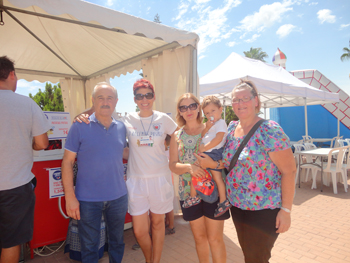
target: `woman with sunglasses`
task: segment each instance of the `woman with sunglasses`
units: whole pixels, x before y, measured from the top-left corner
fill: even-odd
[[[139,112],[129,113],[122,119],[127,129],[127,133],[129,145],[129,154],[127,176],[128,179],[126,183],[128,191],[129,213],[132,215],[133,227],[136,238],[143,252],[146,262],[152,262],[156,263],[160,262],[165,234],[165,214],[173,210],[173,201],[174,195],[172,183],[168,181],[171,173],[168,164],[168,158],[165,153],[164,145],[164,141],[167,134],[172,135],[177,128],[176,124],[167,114],[152,110],[155,99],[155,95],[153,86],[147,79],[142,79],[135,82],[133,88],[134,96],[134,100],[140,110]],[[152,238],[149,234],[149,226],[151,222]]]
[[[228,211],[219,217],[214,218],[214,213],[219,200],[211,204],[203,200],[199,204],[184,209],[182,205],[185,199],[190,196],[190,185],[192,176],[199,177],[205,177],[205,170],[194,164],[197,158],[193,155],[198,152],[201,140],[201,133],[205,127],[202,121],[202,113],[199,100],[192,93],[186,93],[179,98],[177,104],[177,113],[176,117],[178,125],[180,128],[171,139],[170,148],[170,157],[169,164],[171,171],[179,175],[179,196],[184,220],[189,221],[194,238],[199,262],[204,263],[209,263],[209,251],[211,251],[213,262],[216,263],[226,262],[226,250],[223,237],[224,220],[228,219],[229,215]]]
[[[246,263],[268,263],[271,256],[271,252],[278,235],[287,231],[291,224],[291,212],[294,194],[296,167],[289,139],[280,126],[275,121],[263,121],[242,150],[234,167],[227,175],[226,180],[227,197],[232,205],[231,214],[236,229],[239,242],[243,252]],[[243,80],[232,90],[232,109],[240,120],[231,122],[228,127],[228,133],[224,150],[221,168],[229,169],[231,160],[235,154],[245,137],[257,122],[261,120],[258,115],[261,105],[256,87],[252,82]],[[215,168],[218,164],[205,154],[198,156],[198,161],[202,167]]]
[[[173,210],[173,204],[174,192],[171,180],[168,158],[165,153],[164,142],[166,135],[172,136],[177,128],[176,124],[167,114],[153,110],[153,105],[155,98],[154,87],[147,79],[140,79],[133,84],[134,101],[137,105],[140,111],[138,112],[129,113],[124,117],[119,120],[124,122],[126,127],[129,146],[129,152],[126,184],[128,191],[128,200],[129,212],[132,216],[133,228],[136,239],[141,248],[147,263],[159,263],[161,257],[165,234],[165,214]],[[87,122],[84,114],[75,119]],[[93,109],[85,113],[92,114]],[[152,238],[150,235],[150,225],[151,229]]]

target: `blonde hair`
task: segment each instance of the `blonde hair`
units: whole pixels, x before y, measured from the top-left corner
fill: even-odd
[[[212,95],[209,95],[204,97],[201,105],[203,111],[210,103],[212,103],[218,107],[219,108],[223,107],[222,106],[221,102],[220,101],[216,96]]]
[[[191,93],[186,93],[182,95],[181,95],[178,100],[177,103],[177,109],[176,120],[179,127],[183,127],[186,123],[186,121],[180,114],[179,107],[181,102],[185,99],[191,99],[196,103],[198,104],[199,110],[197,117],[198,124],[199,123],[201,123],[203,119],[202,114],[202,112],[200,102],[196,96]]]
[[[257,97],[258,101],[258,104],[255,109],[257,114],[258,112],[259,114],[261,107],[261,101],[259,95],[258,97],[258,92],[256,87],[254,83],[252,81],[244,80],[240,79],[240,83],[236,85],[233,89],[231,93],[231,98],[233,97],[233,93],[237,90],[245,90],[245,89],[249,90],[252,96]]]

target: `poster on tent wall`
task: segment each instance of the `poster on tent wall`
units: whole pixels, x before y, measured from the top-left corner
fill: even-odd
[[[63,139],[67,137],[70,126],[71,125],[70,120],[70,114],[67,112],[54,112],[44,111],[44,115],[45,115],[49,122],[51,127],[49,131],[48,132],[48,136],[50,140],[61,139]]]
[[[64,195],[63,185],[61,179],[61,169],[60,167],[58,168],[52,168],[48,169],[49,171],[49,198],[56,198]]]

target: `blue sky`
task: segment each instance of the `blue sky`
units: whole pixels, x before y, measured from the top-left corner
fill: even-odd
[[[350,0],[322,0],[318,1],[308,0],[271,1],[257,0],[152,0],[147,1],[135,0],[88,0],[90,2],[152,21],[157,12],[162,23],[169,26],[197,33],[200,38],[198,49],[198,73],[200,78],[216,67],[232,52],[243,55],[243,51],[247,51],[252,47],[259,47],[269,55],[267,63],[272,64],[272,58],[278,48],[287,55],[286,70],[317,69],[338,86],[350,95],[350,60],[341,63],[342,48],[349,47],[350,35]],[[131,88],[134,81],[139,78],[138,72],[110,80],[118,90],[120,98],[117,107],[117,112],[126,112],[135,110]],[[29,82],[19,80],[17,92],[26,95],[30,92],[34,94],[44,85],[38,82]]]

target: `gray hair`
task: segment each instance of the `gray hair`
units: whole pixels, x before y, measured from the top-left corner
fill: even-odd
[[[96,84],[93,90],[92,95],[93,99],[95,96],[96,90],[101,86],[106,86],[111,87],[113,91],[115,94],[116,99],[118,99],[118,96],[117,89],[108,83],[106,82],[100,82]]]

